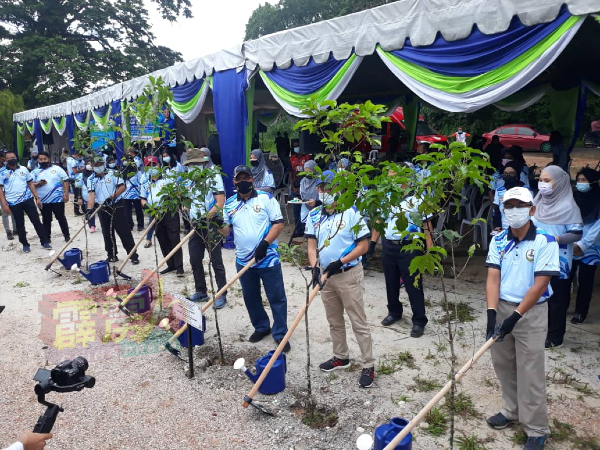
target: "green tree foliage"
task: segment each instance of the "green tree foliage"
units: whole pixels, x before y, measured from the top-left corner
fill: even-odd
[[[265,3],[254,10],[246,26],[246,40],[255,39],[268,34],[283,30],[301,26],[364,10],[392,2],[392,0],[280,0],[276,5]]]
[[[36,107],[68,100],[91,90],[145,74],[181,61],[181,55],[168,48],[156,45],[150,27],[147,10],[143,0],[112,1],[108,0],[0,0],[0,58],[3,62],[3,69],[0,75],[0,88],[8,88],[17,94],[22,95],[27,108]],[[190,0],[152,0],[167,21],[174,21],[180,15],[191,17]]]
[[[19,95],[15,95],[9,90],[2,90],[0,93],[0,145],[6,146],[7,148],[12,149],[14,145],[13,114],[24,110],[23,98]]]

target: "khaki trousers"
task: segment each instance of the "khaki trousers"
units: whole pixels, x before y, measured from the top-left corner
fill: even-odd
[[[333,345],[333,355],[340,359],[349,359],[349,351],[346,339],[346,330],[344,316],[345,310],[349,318],[362,355],[362,368],[374,367],[375,362],[372,351],[372,340],[363,302],[363,280],[364,276],[362,265],[359,263],[353,268],[345,272],[339,273],[327,279],[321,295],[330,329],[330,333]]]
[[[522,425],[527,435],[531,437],[541,436],[550,434],[547,411],[546,394],[545,363],[545,342],[548,326],[548,302],[533,306],[517,323],[512,333],[506,336],[502,342],[495,343],[491,348],[491,353],[493,365],[501,384],[504,406],[501,411],[504,416],[510,420],[518,420]],[[499,301],[497,313],[497,325],[513,313],[517,305]]]

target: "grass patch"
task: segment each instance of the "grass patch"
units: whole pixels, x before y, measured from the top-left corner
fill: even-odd
[[[376,372],[381,375],[389,375],[405,367],[412,369],[416,369],[416,362],[414,356],[408,350],[397,355],[395,359],[391,360],[380,360],[377,368]]]
[[[302,417],[302,423],[312,428],[318,428],[333,427],[337,424],[338,416],[336,412],[325,408],[313,408],[306,409]]]
[[[418,376],[413,378],[415,383],[410,387],[414,390],[422,392],[430,392],[435,390],[441,388],[440,384],[434,380],[429,380],[421,378]]]
[[[16,283],[14,287],[19,288],[23,288],[28,287],[31,285],[27,282],[25,282],[21,281],[21,282]]]
[[[583,437],[576,437],[573,442],[576,449],[587,450],[600,450],[600,442],[597,437],[589,436]]]
[[[393,394],[390,394],[390,399],[392,403],[396,406],[399,406],[401,401],[402,402],[406,403],[409,402],[409,398],[405,395],[399,395],[398,397],[394,397]]]
[[[513,435],[511,439],[514,445],[523,445],[525,444],[527,440],[527,436],[525,432],[523,430],[519,430]]]
[[[395,368],[393,364],[393,363],[385,361],[380,361],[376,369],[376,373],[379,375],[389,375],[395,372]]]
[[[456,445],[459,450],[485,450],[485,447],[475,434],[469,436],[459,437],[456,440]]]
[[[445,413],[438,407],[434,407],[425,417],[425,421],[428,423],[428,427],[424,430],[431,435],[437,437],[442,436],[446,431],[448,427],[448,419]]]
[[[479,418],[481,415],[476,409],[470,396],[464,392],[460,392],[455,395],[454,400],[454,405],[451,404],[450,397],[449,393],[446,396],[445,401],[445,405],[447,409],[464,418],[469,417]]]
[[[574,428],[569,424],[562,422],[554,417],[552,422],[550,439],[554,442],[564,442],[570,440],[572,436],[576,435]]]
[[[337,375],[334,373],[330,373],[325,377],[326,381],[333,381],[337,379],[338,379],[338,375]]]
[[[444,315],[437,321],[441,324],[445,324],[448,320],[453,321],[457,321],[462,323],[467,322],[471,322],[475,320],[473,313],[474,309],[468,304],[464,302],[447,302],[447,308],[444,308]]]
[[[398,366],[405,366],[409,368],[410,369],[415,369],[416,365],[414,356],[409,352],[411,351],[406,351],[399,354],[394,361],[394,363]]]

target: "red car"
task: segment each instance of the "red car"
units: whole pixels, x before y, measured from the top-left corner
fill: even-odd
[[[522,147],[525,150],[538,150],[546,152],[550,151],[549,135],[538,132],[533,126],[525,124],[512,124],[505,125],[483,135],[486,140],[486,145],[490,143],[493,136],[498,134],[501,144],[508,148],[514,145]]]

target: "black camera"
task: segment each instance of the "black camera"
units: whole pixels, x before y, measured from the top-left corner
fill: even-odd
[[[82,357],[78,357],[71,361],[67,360],[60,363],[54,368],[50,370],[39,368],[33,379],[39,383],[34,386],[34,391],[38,398],[38,402],[47,407],[45,414],[40,416],[33,430],[36,433],[50,433],[59,412],[65,411],[56,404],[50,403],[45,400],[45,394],[52,392],[67,392],[80,391],[85,388],[92,388],[95,384],[95,378],[84,374],[88,367],[88,363],[86,359]]]

